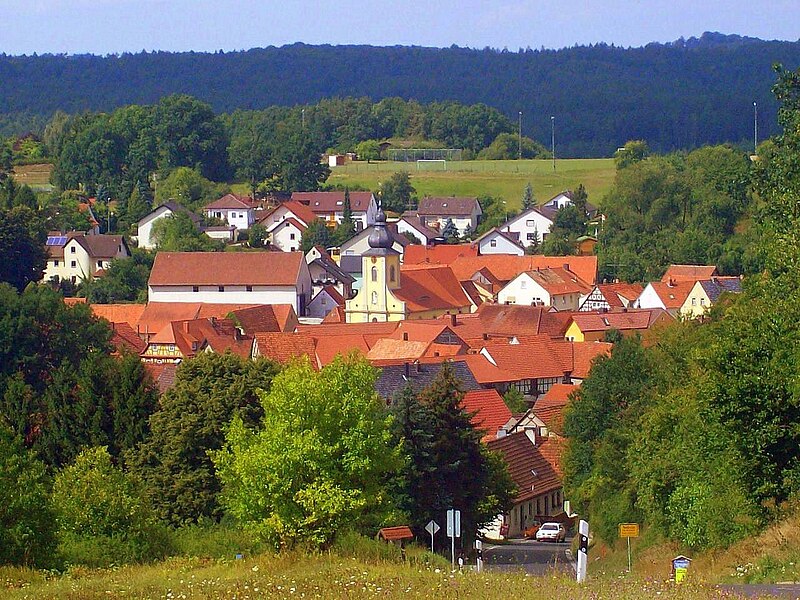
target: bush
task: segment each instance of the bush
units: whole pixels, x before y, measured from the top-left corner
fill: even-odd
[[[91,568],[105,568],[117,565],[150,562],[162,559],[173,554],[175,550],[171,533],[167,527],[152,524],[140,535],[117,534],[88,536],[69,532],[62,532],[58,548],[59,558],[68,566],[79,565]]]
[[[203,520],[200,524],[184,526],[173,531],[173,543],[176,554],[193,557],[204,558],[232,558],[237,554],[252,555],[260,552],[264,549],[249,532],[228,524],[218,524],[208,520]]]

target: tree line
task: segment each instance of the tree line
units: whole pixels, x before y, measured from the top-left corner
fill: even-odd
[[[761,267],[744,280],[744,293],[720,301],[704,324],[680,323],[651,339],[626,338],[615,345],[610,356],[597,359],[588,378],[574,395],[563,426],[569,440],[564,464],[566,493],[592,522],[594,530],[609,543],[615,541],[619,522],[644,522],[660,536],[696,548],[723,547],[758,530],[762,526],[785,515],[800,488],[797,448],[800,419],[796,351],[800,338],[800,275],[796,266],[800,260],[800,219],[797,208],[800,178],[796,165],[800,152],[800,71],[781,71],[774,92],[781,103],[780,122],[783,131],[760,155],[754,166],[753,188],[761,202],[753,213],[753,254]]]
[[[634,48],[623,48],[601,44],[553,50],[521,49],[514,51],[493,49],[345,46],[311,46],[303,44],[224,53],[179,53],[159,52],[100,56],[0,56],[0,72],[5,83],[0,91],[0,133],[19,134],[34,130],[59,109],[76,115],[88,111],[110,111],[128,104],[155,104],[164,96],[184,92],[207,103],[218,113],[315,104],[325,98],[352,96],[372,99],[399,98],[424,104],[457,101],[491,107],[516,124],[519,110],[523,112],[523,134],[550,146],[551,116],[555,116],[557,155],[567,157],[609,156],[628,139],[646,139],[658,153],[704,145],[752,140],[752,102],[757,101],[763,135],[773,135],[777,105],[770,95],[771,64],[800,65],[800,43],[765,41],[707,33],[700,38]]]

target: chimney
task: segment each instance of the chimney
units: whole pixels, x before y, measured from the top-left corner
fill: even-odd
[[[188,333],[189,331],[189,322],[187,321],[183,321],[182,324],[182,328],[183,332]]]
[[[455,313],[450,315],[450,321],[451,326],[455,327],[457,324],[457,318]]]
[[[566,271],[570,271],[568,262],[563,264],[563,269]]]
[[[215,316],[211,316],[210,319],[212,326],[215,326],[216,324],[216,318]]]
[[[670,277],[668,281],[668,287],[674,287],[675,285],[675,281]]]
[[[488,340],[489,338],[489,334],[486,332],[485,331],[482,335],[483,340]]]
[[[408,341],[408,334],[407,332],[403,332],[403,341]]]

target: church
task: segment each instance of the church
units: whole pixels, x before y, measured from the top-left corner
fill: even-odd
[[[357,295],[346,303],[345,315],[347,323],[379,322],[433,318],[446,314],[470,313],[474,307],[450,267],[440,265],[415,265],[401,268],[400,254],[393,247],[393,236],[387,227],[385,214],[381,210],[376,217],[375,223],[368,239],[369,250],[362,254],[363,283]]]

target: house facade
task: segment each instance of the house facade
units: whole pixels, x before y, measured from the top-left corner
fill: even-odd
[[[114,235],[88,235],[82,232],[73,232],[62,235],[55,232],[47,236],[46,247],[48,254],[43,280],[49,281],[57,277],[61,281],[68,281],[75,283],[82,281],[88,281],[101,275],[110,265],[113,259],[125,258],[130,256],[130,251],[126,242],[122,236]]]
[[[444,228],[448,220],[452,220],[460,235],[464,235],[464,231],[476,231],[482,212],[480,205],[476,197],[427,197],[421,199],[416,212],[423,225],[441,232]]]
[[[304,224],[293,217],[288,217],[273,225],[271,229],[268,231],[271,244],[279,249],[283,252],[296,252],[301,249],[302,241],[302,236],[307,228]]]
[[[573,273],[564,268],[547,268],[520,273],[498,292],[498,302],[502,304],[534,305],[551,306],[560,311],[573,311],[578,309],[582,295],[591,291],[591,286],[584,282]]]
[[[311,277],[303,253],[262,252],[242,253],[208,252],[162,252],[157,254],[148,283],[148,302],[242,304],[250,305],[267,304],[290,304],[297,314],[303,317],[312,293]]]
[[[220,219],[240,230],[247,230],[255,221],[255,202],[248,197],[244,197],[233,194],[228,194],[204,207],[204,213],[207,217]]]
[[[537,240],[540,244],[549,233],[553,223],[553,219],[554,215],[553,211],[547,211],[533,207],[508,220],[500,229],[515,236],[523,246],[529,246]]]
[[[331,192],[294,192],[291,199],[308,207],[315,216],[323,220],[330,228],[334,228],[344,220],[344,204],[345,196],[344,192],[333,191]],[[351,214],[358,232],[374,224],[379,209],[374,195],[370,192],[360,192],[354,191],[349,193]]]
[[[396,225],[397,232],[401,234],[408,234],[417,240],[413,243],[418,243],[424,246],[432,244],[435,239],[440,236],[440,232],[424,225],[415,211],[405,213],[397,220]]]
[[[599,284],[594,286],[590,293],[582,298],[579,310],[585,312],[592,312],[602,310],[610,310],[616,308],[625,308],[630,307],[643,291],[643,287],[639,284],[617,283],[611,284]]]
[[[737,293],[741,292],[741,280],[737,277],[715,277],[705,280],[697,281],[691,289],[680,310],[680,315],[689,318],[697,318],[705,316],[723,293]]]
[[[521,256],[525,255],[525,249],[513,238],[514,234],[507,233],[502,231],[498,228],[494,228],[484,234],[472,244],[477,246],[479,255],[496,254],[501,254]]]

